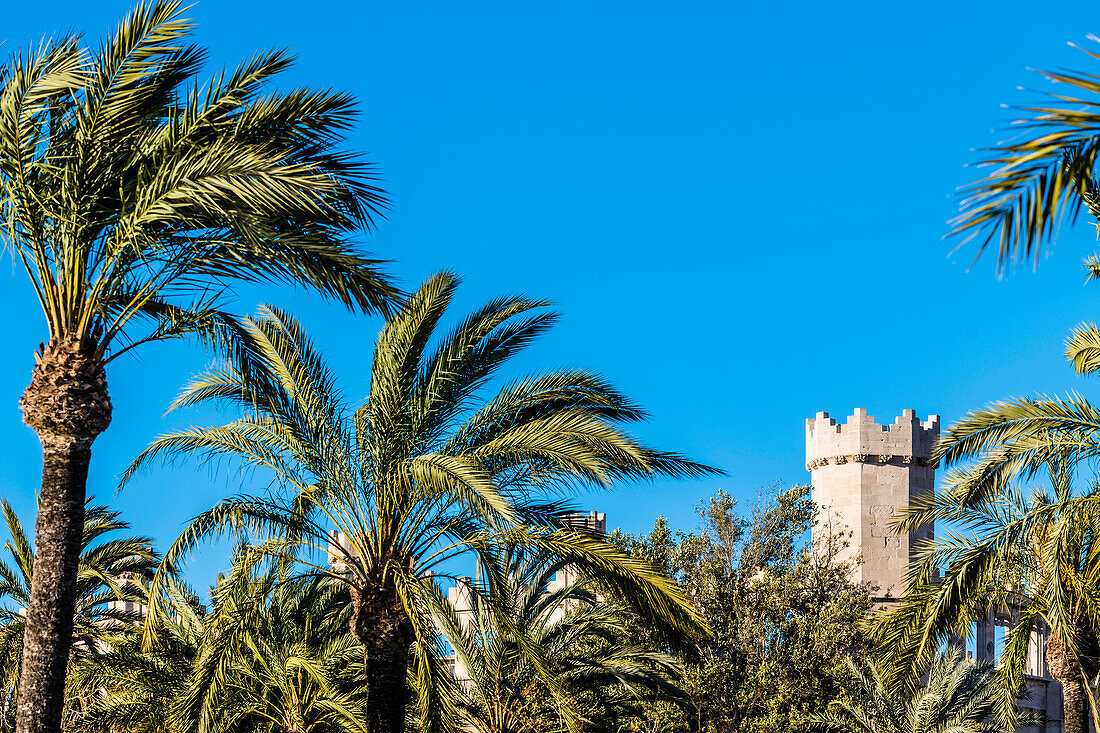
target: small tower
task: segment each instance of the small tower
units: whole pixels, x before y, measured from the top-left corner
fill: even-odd
[[[917,497],[934,491],[934,467],[929,463],[939,432],[939,417],[932,414],[922,423],[912,410],[906,410],[890,425],[880,425],[860,407],[841,425],[823,411],[806,421],[806,467],[812,474],[812,499],[824,508],[815,532],[815,540],[824,532],[851,532],[850,544],[842,556],[846,560],[862,554],[862,563],[855,569],[855,581],[877,585],[876,601],[897,598],[904,590],[904,573],[920,542],[932,539],[933,527],[927,526],[899,535],[889,527],[896,514]]]

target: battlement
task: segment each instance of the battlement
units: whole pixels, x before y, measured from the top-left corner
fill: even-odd
[[[589,513],[581,512],[570,512],[561,516],[558,521],[563,527],[589,533],[602,537],[606,535],[606,514],[593,510]]]
[[[812,471],[821,466],[854,462],[896,463],[926,465],[931,457],[940,429],[939,416],[931,415],[922,423],[913,409],[907,409],[889,425],[878,424],[863,408],[857,408],[844,424],[839,424],[825,411],[806,421],[806,450],[807,470]]]

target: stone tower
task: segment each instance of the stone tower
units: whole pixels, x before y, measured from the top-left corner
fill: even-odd
[[[862,553],[862,562],[856,569],[856,582],[870,582],[877,586],[876,601],[897,598],[904,590],[904,575],[912,553],[921,541],[931,539],[934,528],[926,527],[899,535],[889,527],[895,515],[914,498],[934,491],[934,469],[929,462],[939,431],[939,417],[932,415],[922,423],[912,410],[906,410],[890,425],[880,425],[862,409],[856,409],[845,424],[839,424],[823,411],[806,421],[806,460],[812,479],[812,499],[825,508],[814,535],[844,530],[851,533],[850,545],[845,551],[845,560]]]

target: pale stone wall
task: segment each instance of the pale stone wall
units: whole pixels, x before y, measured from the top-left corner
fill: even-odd
[[[455,586],[447,589],[447,598],[450,605],[454,609],[459,626],[462,630],[468,633],[472,631],[475,625],[476,618],[472,600],[472,582],[470,577],[459,577]],[[459,683],[468,690],[472,682],[469,672],[462,660],[452,653],[445,656],[445,661]]]
[[[934,489],[934,468],[928,464],[939,433],[939,417],[934,415],[922,422],[912,410],[905,410],[891,425],[881,425],[861,407],[841,425],[823,411],[806,421],[806,462],[812,477],[812,499],[826,509],[815,531],[819,536],[825,532],[851,532],[850,544],[841,557],[847,560],[862,559],[855,572],[857,582],[869,582],[878,587],[878,595],[883,598],[895,598],[904,591],[903,582],[905,571],[920,542],[932,539],[933,529],[927,526],[899,536],[890,527],[897,513],[919,495],[932,493]]]

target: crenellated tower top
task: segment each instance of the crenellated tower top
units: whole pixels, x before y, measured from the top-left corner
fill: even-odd
[[[927,465],[939,435],[940,424],[938,415],[931,415],[923,423],[912,409],[907,409],[889,425],[878,424],[863,408],[857,408],[844,424],[839,424],[825,412],[818,412],[815,418],[806,419],[806,450],[807,470],[812,471],[828,464],[861,463],[891,463]]]
[[[839,530],[850,532],[850,543],[839,555],[854,564],[855,578],[878,588],[876,599],[885,602],[903,592],[905,571],[920,546],[932,540],[935,527],[928,525],[899,533],[894,526],[895,519],[915,498],[933,495],[936,468],[930,463],[941,426],[937,415],[922,422],[913,410],[906,410],[890,425],[880,425],[863,409],[856,409],[844,424],[839,424],[823,411],[806,421],[806,462],[812,478],[812,497],[824,509],[821,519],[814,528],[815,540],[820,541]]]

